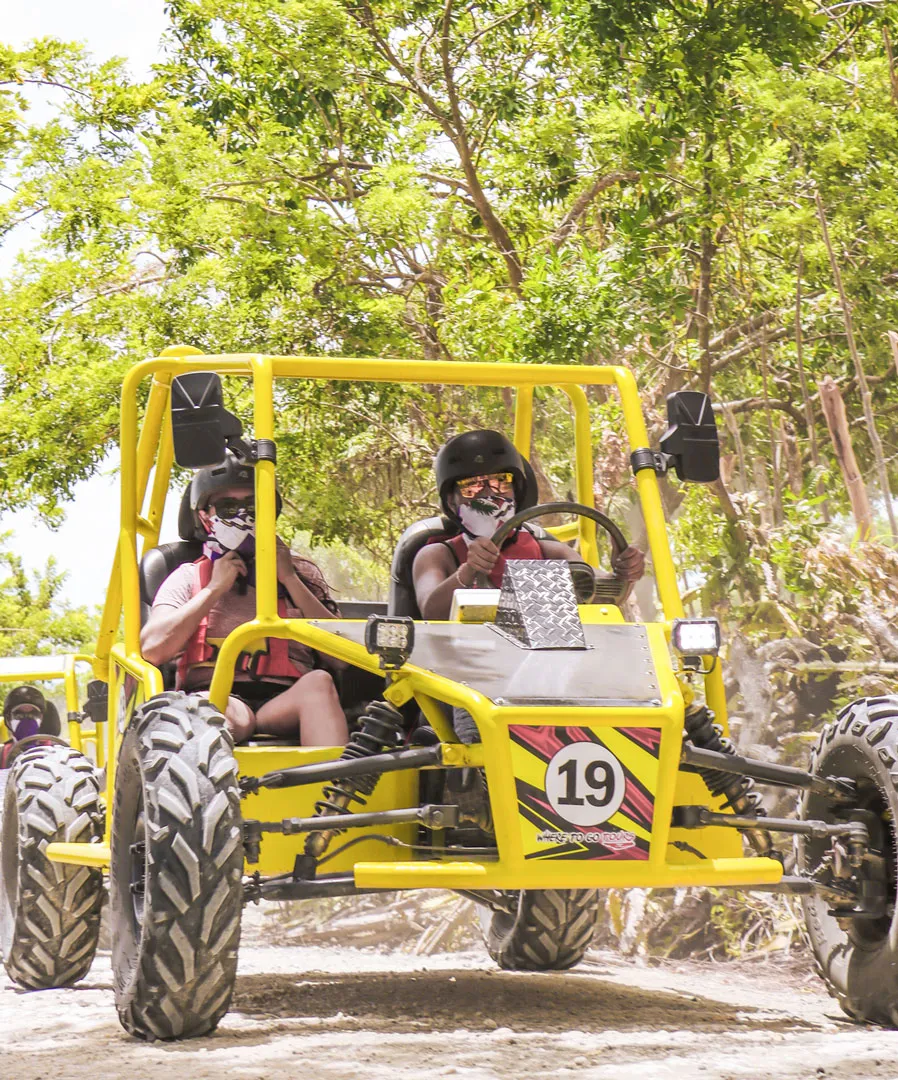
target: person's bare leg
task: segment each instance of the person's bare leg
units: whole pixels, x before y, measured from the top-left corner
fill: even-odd
[[[298,691],[300,714],[300,733],[303,746],[341,746],[346,744],[349,738],[346,717],[341,706],[338,693],[332,677],[328,672],[319,669],[306,674],[295,686]]]
[[[264,733],[289,736],[299,734],[303,746],[329,746],[344,745],[348,740],[348,728],[333,679],[328,672],[319,669],[309,672],[281,694],[262,705],[256,714],[257,730]]]
[[[256,719],[252,710],[242,701],[236,697],[230,696],[225,712],[226,725],[236,743],[240,743],[251,737],[256,729]]]

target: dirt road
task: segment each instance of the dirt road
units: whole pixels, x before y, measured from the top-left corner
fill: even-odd
[[[629,1078],[694,1080],[792,1080],[898,1078],[898,1032],[860,1028],[845,1021],[814,977],[775,964],[679,964],[650,968],[595,952],[583,966],[563,976],[498,972],[479,950],[422,957],[355,949],[259,945],[250,940],[241,951],[241,967],[232,1009],[215,1036],[171,1044],[142,1044],[126,1036],[115,1019],[108,954],[99,956],[87,980],[74,990],[22,994],[0,976],[1,1080],[208,1080],[229,1077],[263,1080],[276,1077],[355,1078],[406,1080],[567,1077],[589,1080]]]

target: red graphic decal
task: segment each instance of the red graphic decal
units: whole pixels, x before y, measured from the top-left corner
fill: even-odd
[[[519,742],[537,752],[539,756],[548,761],[563,745],[557,734],[559,729],[554,727],[540,726],[535,727],[516,725],[510,728],[511,735]]]
[[[653,752],[656,756],[660,749],[661,735],[660,729],[652,728],[619,728],[620,733],[638,744],[643,746]]]

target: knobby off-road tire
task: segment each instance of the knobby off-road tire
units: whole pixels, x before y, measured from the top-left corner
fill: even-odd
[[[112,837],[111,886],[114,991],[120,1022],[130,1034],[149,1040],[195,1037],[212,1031],[228,1009],[235,979],[243,897],[242,886],[243,852],[240,810],[233,745],[222,715],[202,696],[169,692],[153,697],[136,713],[123,739],[116,774]]]
[[[20,987],[36,990],[69,986],[83,977],[91,966],[97,946],[103,890],[102,873],[99,869],[52,862],[45,856],[48,845],[55,842],[86,843],[101,836],[103,823],[97,774],[91,762],[77,751],[62,745],[35,746],[16,759],[7,778],[0,838],[0,949],[8,976]]]
[[[517,893],[510,892],[505,894],[514,904],[514,915],[480,907],[482,927],[488,952],[495,962],[504,969],[543,971],[568,969],[581,961],[592,939],[598,913],[598,894],[596,890],[524,890]]]
[[[831,904],[819,896],[804,897],[802,901],[809,936],[819,972],[844,1011],[854,1019],[898,1027],[898,922],[895,910],[896,880],[896,824],[898,820],[898,696],[858,700],[841,711],[835,722],[825,727],[811,757],[812,772],[855,779],[858,789],[857,808],[874,811],[877,820],[871,831],[871,849],[882,856],[882,885],[887,895],[887,915],[877,920],[838,918],[828,913]],[[801,837],[796,842],[798,870],[806,875],[816,870],[830,842]],[[843,820],[827,797],[806,793],[799,800],[799,816],[835,822]]]

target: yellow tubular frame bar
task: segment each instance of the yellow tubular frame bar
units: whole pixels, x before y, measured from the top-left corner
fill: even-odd
[[[625,367],[492,364],[472,362],[412,362],[364,358],[293,357],[253,354],[205,355],[189,347],[174,347],[131,368],[123,382],[121,420],[121,512],[119,540],[93,661],[96,677],[108,679],[112,646],[124,608],[124,643],[116,648],[117,662],[125,664],[150,692],[158,685],[158,672],[141,657],[138,570],[138,535],[142,535],[144,551],[155,545],[172,466],[172,448],[169,418],[171,377],[199,370],[252,378],[254,394],[254,434],[257,439],[274,439],[274,379],[280,377],[377,382],[513,387],[517,393],[514,440],[521,453],[529,454],[535,386],[556,386],[568,396],[574,413],[576,493],[581,504],[594,506],[591,427],[585,385],[615,386],[619,392],[630,451],[650,445],[633,374]],[[255,621],[234,631],[223,646],[209,695],[218,707],[225,705],[233,674],[225,674],[246,642],[254,637],[294,636],[286,622],[278,617],[276,599],[275,464],[262,460],[256,467],[257,612]],[[657,478],[652,470],[642,470],[636,478],[660,602],[667,621],[684,615],[669,545]],[[594,524],[582,518],[577,526],[583,557],[594,565],[597,560]],[[706,680],[709,702],[724,719],[719,669]],[[109,723],[107,759],[111,786],[115,751],[115,723]],[[152,379],[138,438],[140,386],[148,376]],[[153,465],[155,469],[148,514],[140,515]],[[110,701],[110,720],[114,720],[114,703]],[[573,525],[562,529],[573,536]]]

